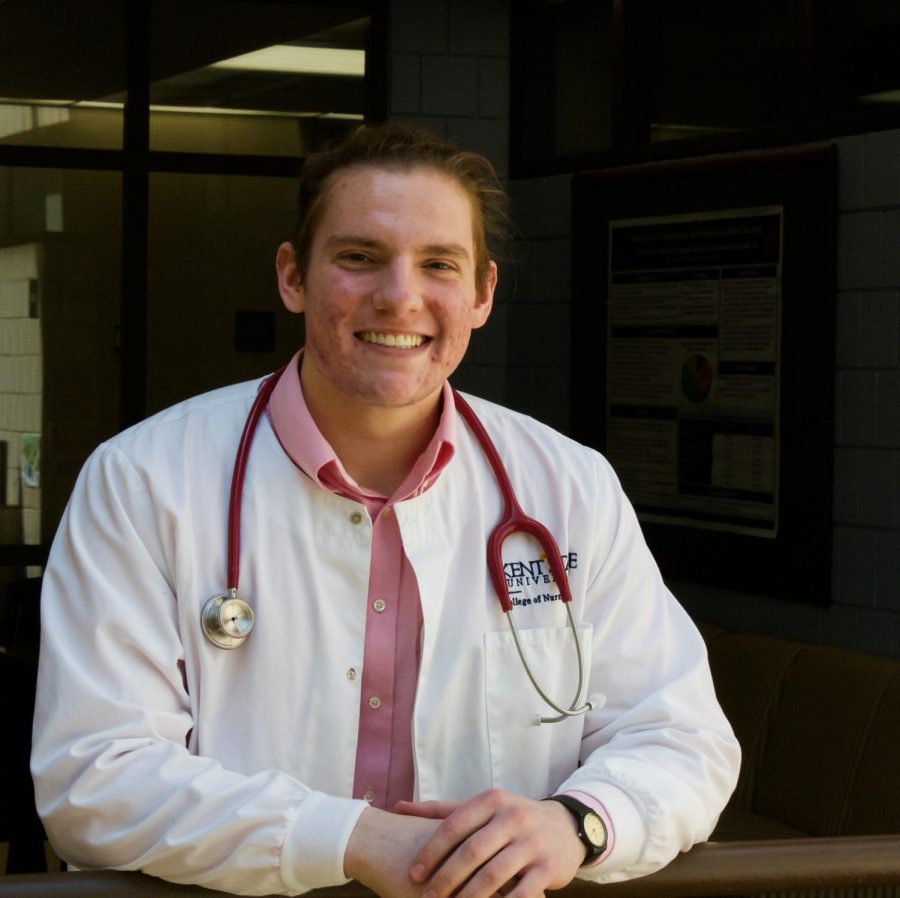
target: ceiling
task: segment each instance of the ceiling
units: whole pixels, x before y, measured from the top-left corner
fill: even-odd
[[[275,111],[360,112],[363,104],[363,78],[207,69],[211,63],[276,44],[296,43],[364,50],[368,32],[368,14],[363,4],[354,8],[284,2],[249,2],[245,0],[151,0],[151,101],[155,104],[244,108]],[[124,84],[125,3],[120,0],[93,0],[89,3],[65,0],[0,0],[0,97],[57,100],[122,100]]]

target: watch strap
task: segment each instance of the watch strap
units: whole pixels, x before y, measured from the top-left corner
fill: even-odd
[[[601,816],[591,807],[569,795],[562,794],[551,796],[547,800],[557,801],[569,810],[576,822],[578,838],[582,841],[586,849],[584,865],[590,864],[603,854],[607,847],[608,841],[608,834],[606,825]],[[584,819],[589,815],[596,817],[603,825],[604,837],[602,843],[596,843],[587,832]]]

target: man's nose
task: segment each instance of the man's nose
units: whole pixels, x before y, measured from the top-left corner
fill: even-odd
[[[403,259],[396,259],[383,268],[381,277],[373,298],[374,307],[380,311],[400,313],[417,309],[421,306],[421,297],[416,268],[411,262]]]

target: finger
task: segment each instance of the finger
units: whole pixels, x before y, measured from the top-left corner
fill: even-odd
[[[447,875],[448,880],[456,880],[458,891],[453,893],[460,898],[486,898],[498,894],[511,894],[518,885],[518,877],[527,859],[518,847],[507,845],[504,840],[503,846],[485,861],[471,865],[466,872],[464,866],[465,858],[461,857],[467,846],[462,846],[440,869],[431,880],[436,881]]]
[[[460,806],[460,802],[440,801],[424,801],[420,802],[400,801],[396,804],[394,812],[402,815],[422,817],[432,819],[444,819]]]
[[[520,877],[511,890],[506,893],[506,898],[546,898],[545,894],[546,882],[545,876],[536,868],[532,868],[526,872]]]
[[[492,817],[493,809],[483,802],[474,799],[460,805],[447,817],[441,823],[421,848],[411,862],[409,874],[414,882],[423,882],[435,872],[440,865],[475,833],[481,830]],[[466,854],[473,851],[473,847],[466,848]],[[480,841],[475,845],[481,845]]]

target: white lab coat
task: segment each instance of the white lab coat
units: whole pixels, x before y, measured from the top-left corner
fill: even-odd
[[[347,674],[362,667],[372,525],[362,505],[320,490],[291,463],[264,417],[252,445],[243,496],[240,593],[256,610],[256,628],[244,646],[229,652],[210,645],[200,629],[200,608],[225,586],[227,504],[235,447],[257,385],[249,382],[201,396],[157,415],[101,446],[84,466],[51,552],[42,595],[43,634],[32,764],[39,812],[59,853],[77,866],[140,869],[163,878],[246,894],[293,893],[344,882],[343,851],[365,802],[352,799],[362,677]],[[549,527],[569,561],[574,613],[589,645],[590,689],[607,697],[603,708],[560,724],[532,726],[534,713],[548,713],[526,679],[487,575],[484,541],[501,514],[501,497],[484,455],[461,420],[456,455],[431,490],[395,507],[405,549],[418,579],[424,623],[414,722],[415,792],[419,799],[464,799],[493,786],[537,798],[568,788],[586,790],[606,804],[615,828],[617,845],[607,861],[582,875],[603,882],[649,873],[709,834],[735,783],[740,751],[716,702],[700,636],[660,579],[628,502],[603,458],[529,418],[473,398],[471,403],[500,450],[523,508]],[[519,604],[514,613],[533,667],[550,695],[568,704],[575,688],[576,662],[562,607],[530,538],[516,535],[503,551]]]

